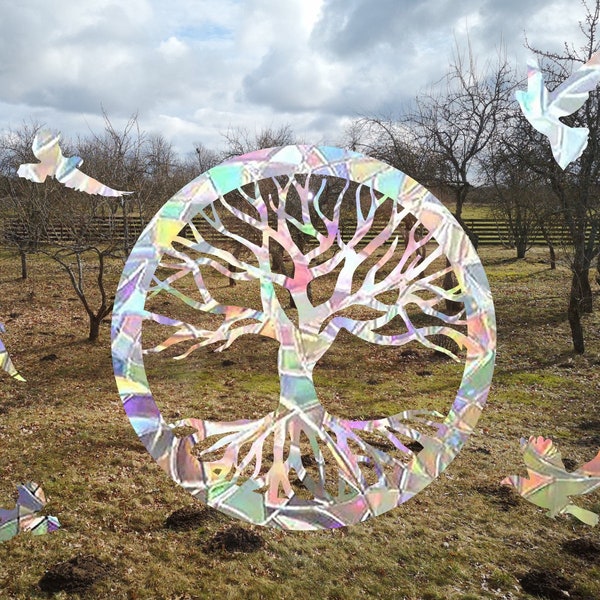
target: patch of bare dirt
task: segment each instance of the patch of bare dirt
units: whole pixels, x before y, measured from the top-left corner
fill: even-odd
[[[214,520],[220,518],[221,514],[217,511],[207,506],[198,507],[190,506],[186,506],[175,511],[167,517],[164,524],[165,528],[177,531],[190,531],[198,528],[208,521]]]
[[[476,447],[472,448],[468,448],[466,449],[468,452],[479,453],[486,455],[491,455],[491,451],[488,449],[484,447]]]
[[[218,552],[253,552],[258,550],[264,546],[264,541],[261,536],[250,530],[237,525],[233,525],[227,529],[218,532],[208,541],[204,547],[205,551],[213,553]]]
[[[597,560],[600,556],[600,541],[595,540],[588,537],[582,537],[568,540],[561,545],[562,549],[566,552],[574,556],[587,560]]]
[[[73,593],[85,591],[96,582],[109,576],[111,572],[111,568],[94,556],[83,556],[79,555],[69,560],[58,564],[47,570],[38,583],[43,592],[54,593],[62,591]]]
[[[573,587],[573,583],[559,574],[548,571],[541,571],[531,570],[522,577],[519,580],[524,591],[530,594],[549,600],[559,600],[567,598],[572,598],[570,591]]]

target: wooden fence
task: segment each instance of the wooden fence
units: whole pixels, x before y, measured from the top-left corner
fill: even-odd
[[[508,222],[492,219],[463,219],[466,226],[478,236],[479,245],[506,245],[510,246],[514,245],[514,240],[511,233]],[[567,227],[559,223],[555,223],[547,226],[547,232],[549,237],[553,244],[560,245],[568,245],[570,242],[570,237]],[[529,245],[548,245],[540,229],[535,227],[529,234]]]
[[[38,241],[49,243],[66,242],[83,237],[87,240],[103,240],[122,241],[125,237],[125,225],[123,216],[97,218],[79,228],[76,234],[72,227],[61,223],[44,224]],[[513,245],[508,222],[491,219],[464,219],[466,226],[479,237],[479,245]],[[16,218],[5,218],[0,221],[0,243],[4,244],[29,238],[27,225]],[[568,231],[563,225],[555,224],[547,227],[552,243],[559,245],[569,243]],[[131,216],[127,219],[128,237],[133,242],[138,238],[147,223],[139,217]],[[218,241],[222,236],[201,219],[194,222],[206,239],[212,241]],[[537,229],[530,235],[530,245],[547,245],[541,231]],[[380,228],[374,227],[372,232],[366,234],[365,240],[371,239]],[[351,236],[351,230],[343,233],[344,240]],[[191,238],[191,231],[187,228],[185,235]]]

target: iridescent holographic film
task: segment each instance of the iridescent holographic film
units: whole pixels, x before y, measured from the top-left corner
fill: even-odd
[[[0,338],[0,368],[17,380],[25,382],[25,380],[20,374],[15,367],[7,350],[4,344]],[[5,333],[6,331],[4,324],[0,322],[0,333]]]
[[[390,510],[414,496],[439,475],[457,455],[476,424],[486,400],[492,376],[495,354],[495,317],[490,289],[479,258],[460,225],[435,197],[410,177],[386,164],[363,155],[332,147],[297,145],[257,151],[220,164],[189,183],[160,209],[138,240],[126,264],[115,298],[112,326],[112,356],[117,385],[130,422],[152,456],[171,477],[200,500],[230,515],[255,524],[294,530],[333,528],[357,523]],[[382,419],[350,420],[331,414],[321,405],[313,380],[313,370],[342,330],[374,345],[399,347],[413,341],[464,363],[463,379],[447,416],[431,410],[406,410]],[[203,346],[225,349],[248,333],[268,337],[278,342],[279,401],[276,409],[259,418],[224,422],[190,417],[171,423],[162,418],[144,368],[144,356],[182,347],[178,358],[185,358]],[[238,282],[255,282],[261,306],[248,307],[219,303],[207,283],[216,273]],[[142,347],[142,330],[153,322],[172,332],[158,344]],[[312,301],[311,282],[328,276],[333,290],[325,301]],[[190,318],[176,318],[153,306],[160,299],[177,301]],[[284,252],[291,269],[276,268],[275,247]],[[381,450],[381,445],[368,442],[374,438],[390,444],[400,456]],[[281,298],[292,299],[296,317],[290,317]],[[441,283],[450,272],[457,278],[452,287]],[[300,482],[305,493],[297,494],[291,480]],[[445,309],[447,300],[460,307],[456,312]],[[367,468],[376,473],[375,481],[365,475]],[[211,327],[200,323],[201,317],[211,320]],[[305,458],[308,446],[313,470]]]
[[[35,535],[40,535],[56,531],[60,526],[59,520],[52,516],[35,517],[36,513],[43,509],[47,502],[42,488],[35,483],[30,482],[24,485],[17,486],[18,498],[14,509],[10,510],[0,509],[0,542],[7,541],[22,532],[30,532]]]
[[[67,187],[90,194],[112,197],[117,197],[132,193],[115,190],[90,177],[77,168],[84,162],[81,158],[76,156],[67,158],[63,156],[59,144],[60,134],[54,134],[48,130],[40,130],[34,138],[32,149],[35,156],[40,162],[20,165],[17,172],[19,176],[37,183],[43,183],[48,176],[54,177],[61,183]]]
[[[548,137],[554,158],[561,168],[565,169],[569,164],[579,158],[587,146],[589,131],[586,127],[571,127],[561,122],[559,118],[569,116],[580,109],[588,99],[590,91],[594,90],[600,81],[600,53],[597,52],[582,66],[550,93],[545,86],[543,76],[536,60],[532,59],[528,61],[528,91],[516,91],[516,98],[524,115],[536,130]]]
[[[527,467],[528,477],[510,476],[503,480],[501,484],[514,486],[520,495],[530,502],[547,510],[547,515],[553,518],[560,514],[569,513],[581,521],[591,526],[597,525],[599,517],[596,513],[573,504],[570,497],[588,494],[600,488],[600,453],[591,461],[571,472],[566,470],[560,453],[551,439],[532,436],[529,440],[521,439],[521,445],[524,461]]]

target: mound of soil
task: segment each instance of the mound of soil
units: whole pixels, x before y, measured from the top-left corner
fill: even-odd
[[[577,461],[567,457],[565,457],[562,459],[565,467],[567,471],[571,472],[578,468],[579,465],[578,465]]]
[[[177,531],[187,531],[197,529],[207,521],[216,519],[221,514],[217,511],[207,506],[198,507],[190,506],[186,506],[175,511],[167,517],[164,524],[165,528]]]
[[[600,542],[586,537],[582,537],[569,540],[563,543],[561,547],[564,551],[577,557],[588,560],[597,560],[600,556]]]
[[[416,440],[405,444],[406,447],[410,450],[415,453],[417,453],[423,450],[423,446],[417,441]]]
[[[572,582],[566,579],[562,576],[556,573],[532,570],[519,579],[524,591],[530,594],[535,595],[548,600],[559,600],[572,597],[569,592],[573,586]]]
[[[491,451],[488,449],[484,447],[475,447],[473,448],[467,448],[467,451],[480,453],[486,455],[491,455]]]
[[[205,551],[212,552],[252,552],[258,550],[264,546],[264,541],[261,536],[248,529],[235,525],[218,532],[209,540],[205,546]]]
[[[85,590],[97,581],[109,576],[111,568],[94,556],[83,556],[79,555],[65,562],[59,563],[47,570],[40,580],[38,584],[42,591],[53,593],[61,591],[72,592],[80,592]]]
[[[316,466],[317,462],[314,456],[314,454],[304,454],[302,455],[301,456],[301,460],[304,467],[312,466]]]

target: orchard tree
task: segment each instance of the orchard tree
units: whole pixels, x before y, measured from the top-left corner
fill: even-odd
[[[92,342],[98,339],[101,322],[111,313],[114,299],[107,289],[108,262],[119,256],[122,265],[124,260],[122,231],[106,217],[117,212],[121,206],[121,198],[106,198],[90,195],[67,188],[51,176],[42,183],[36,183],[17,176],[19,164],[39,162],[32,152],[33,139],[41,127],[24,124],[21,128],[8,131],[3,140],[4,172],[1,183],[8,194],[10,206],[9,224],[5,231],[5,240],[17,245],[21,254],[23,276],[27,275],[24,255],[28,252],[37,252],[47,255],[59,265],[66,275],[85,311],[89,321],[88,338]],[[98,180],[111,181],[105,178],[115,166],[114,162],[101,160],[103,149],[88,139],[75,144],[61,136],[60,147],[65,156],[78,155],[84,157],[84,172]]]
[[[296,142],[295,135],[290,124],[283,124],[278,127],[270,126],[266,126],[252,134],[244,127],[230,128],[222,135],[226,143],[226,148],[223,153],[223,158],[226,159],[245,154],[256,150],[274,147],[290,145]]]
[[[469,44],[466,54],[457,47],[448,71],[441,81],[416,97],[414,109],[401,116],[395,124],[391,119],[371,118],[366,120],[385,142],[391,164],[413,176],[432,189],[442,191],[454,200],[454,216],[463,227],[476,247],[478,238],[468,228],[462,218],[463,208],[470,192],[476,185],[480,169],[479,162],[490,143],[495,137],[511,103],[514,86],[512,70],[503,52],[499,51],[495,61],[488,61],[480,68]]]
[[[7,130],[0,138],[0,194],[5,198],[3,242],[16,249],[20,257],[22,279],[27,279],[28,275],[27,255],[37,251],[42,243],[47,237],[47,225],[59,203],[62,187],[56,180],[49,181],[47,185],[41,186],[17,176],[17,170],[20,164],[37,161],[32,152],[32,146],[35,135],[41,128],[41,124],[33,122],[29,123],[24,122],[20,127]]]
[[[509,238],[504,242],[516,249],[517,258],[524,258],[538,233],[544,237],[549,246],[551,266],[554,270],[556,261],[553,241],[551,235],[553,226],[556,222],[557,207],[545,178],[530,167],[531,159],[535,152],[525,130],[523,117],[515,112],[510,125],[489,145],[482,167],[487,183],[493,191],[494,199],[492,210],[496,219],[506,224]],[[529,153],[529,160],[523,161],[523,153]]]
[[[589,100],[574,114],[563,118],[566,124],[573,127],[586,127],[589,131],[588,145],[579,159],[571,164],[563,171],[556,163],[552,156],[547,138],[536,131],[527,123],[522,126],[530,134],[530,142],[522,148],[537,146],[534,152],[523,151],[520,158],[531,170],[545,177],[557,201],[560,213],[568,230],[572,248],[570,266],[572,274],[569,297],[568,318],[575,352],[582,354],[585,350],[582,314],[591,313],[593,296],[590,281],[590,271],[600,251],[600,198],[598,193],[600,178],[600,87],[589,93]],[[582,0],[586,18],[579,23],[584,45],[577,49],[573,44],[565,44],[561,52],[546,51],[533,47],[527,42],[528,49],[533,52],[540,64],[547,87],[550,91],[570,76],[572,72],[588,61],[600,48],[600,41],[598,37],[600,21],[600,1],[590,4]],[[544,160],[539,159],[541,152],[544,156]]]
[[[219,153],[207,147],[202,142],[197,142],[195,145],[195,156],[197,171],[198,175],[204,172],[220,163],[221,159]]]

